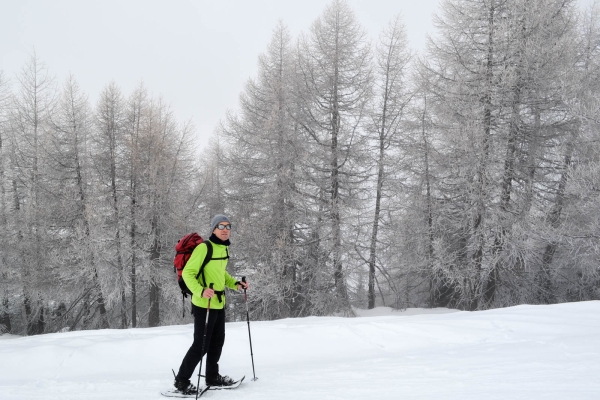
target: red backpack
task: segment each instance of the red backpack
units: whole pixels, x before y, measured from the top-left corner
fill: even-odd
[[[174,260],[174,269],[178,277],[178,283],[182,292],[182,301],[184,302],[188,294],[192,295],[191,291],[189,290],[182,277],[182,273],[185,266],[195,248],[202,243],[205,243],[207,247],[207,253],[196,277],[196,281],[202,273],[203,274],[205,267],[211,259],[213,250],[210,241],[206,241],[195,232],[186,235],[181,239],[178,242],[175,247],[176,254]]]

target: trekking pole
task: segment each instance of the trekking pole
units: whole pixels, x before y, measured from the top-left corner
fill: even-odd
[[[200,380],[201,376],[202,362],[204,354],[204,351],[207,333],[209,317],[210,305],[210,300],[212,299],[208,298],[208,303],[205,322],[203,339],[202,346],[200,365],[199,369],[198,378],[196,397],[196,400],[197,400],[199,396]],[[210,283],[209,288],[213,290],[213,283]]]
[[[258,379],[255,374],[255,370],[253,357],[253,353],[251,336],[250,325],[249,312],[247,299],[247,295],[246,288],[244,288],[244,297],[246,305],[247,316],[247,320],[249,337],[250,348],[252,364],[254,378],[251,380],[255,381]],[[244,275],[242,278],[242,282],[246,283],[246,278]]]

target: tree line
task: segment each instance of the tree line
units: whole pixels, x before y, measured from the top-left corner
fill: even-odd
[[[172,112],[162,98],[152,98],[141,83],[127,98],[114,82],[106,86],[93,107],[72,75],[59,88],[44,64],[34,54],[17,75],[13,85],[2,75],[0,143],[2,156],[0,174],[1,295],[0,326],[7,332],[34,334],[69,329],[151,326],[176,321],[162,310],[170,308],[176,291],[164,283],[171,277],[167,267],[174,238],[195,218],[198,207],[194,200],[203,187],[191,145],[194,126],[177,122]]]
[[[237,263],[252,275],[257,296],[254,312],[263,319],[311,315],[352,314],[352,307],[449,307],[476,310],[526,303],[549,303],[600,298],[598,230],[598,143],[599,21],[597,4],[582,11],[574,1],[474,0],[444,0],[434,21],[436,32],[421,55],[409,49],[401,17],[395,17],[373,43],[345,1],[333,0],[306,32],[293,39],[282,23],[274,29],[272,41],[259,59],[259,70],[240,95],[240,109],[230,114],[221,126],[211,154],[221,161],[220,193],[238,225],[236,232]]]
[[[229,112],[200,156],[193,154],[193,125],[179,122],[161,98],[150,97],[142,83],[126,97],[115,82],[107,85],[93,106],[71,75],[59,89],[43,64],[34,54],[13,82],[0,73],[0,330],[30,334],[63,330],[164,325],[182,321],[181,298],[172,268],[173,246],[184,233],[203,230],[212,213],[225,212],[233,224],[231,272],[251,279],[251,314],[260,319],[322,315],[353,315],[353,307],[447,307],[476,310],[526,303],[544,304],[600,298],[600,207],[599,110],[600,9],[595,5],[581,11],[573,0],[444,0],[434,22],[436,32],[421,55],[410,50],[401,17],[394,17],[374,42],[370,39],[345,0],[333,0],[307,31],[294,38],[280,22],[259,62],[258,74],[247,81],[236,110]],[[238,296],[231,295],[229,317],[236,320]]]

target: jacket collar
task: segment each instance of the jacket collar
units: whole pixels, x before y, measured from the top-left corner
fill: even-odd
[[[209,238],[209,240],[213,243],[220,245],[228,246],[231,244],[229,239],[225,241],[224,241],[220,239],[213,233]]]

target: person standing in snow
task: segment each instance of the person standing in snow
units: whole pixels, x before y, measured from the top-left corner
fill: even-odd
[[[197,389],[190,381],[196,367],[204,355],[207,354],[206,367],[206,384],[212,386],[231,386],[234,382],[231,378],[219,374],[219,362],[225,338],[225,301],[224,288],[228,287],[235,290],[245,289],[249,287],[248,283],[239,281],[233,278],[226,270],[229,255],[228,250],[231,227],[230,220],[224,215],[218,214],[213,217],[211,221],[212,234],[209,239],[213,249],[211,259],[205,266],[202,274],[196,279],[201,266],[207,254],[207,245],[201,244],[195,248],[182,273],[182,277],[192,294],[192,313],[194,317],[194,339],[192,344],[183,359],[174,383],[177,391],[187,395],[196,393]],[[206,315],[210,299],[210,307],[208,324],[206,324]],[[204,348],[202,350],[205,326],[207,327]],[[213,288],[209,288],[212,282]]]

